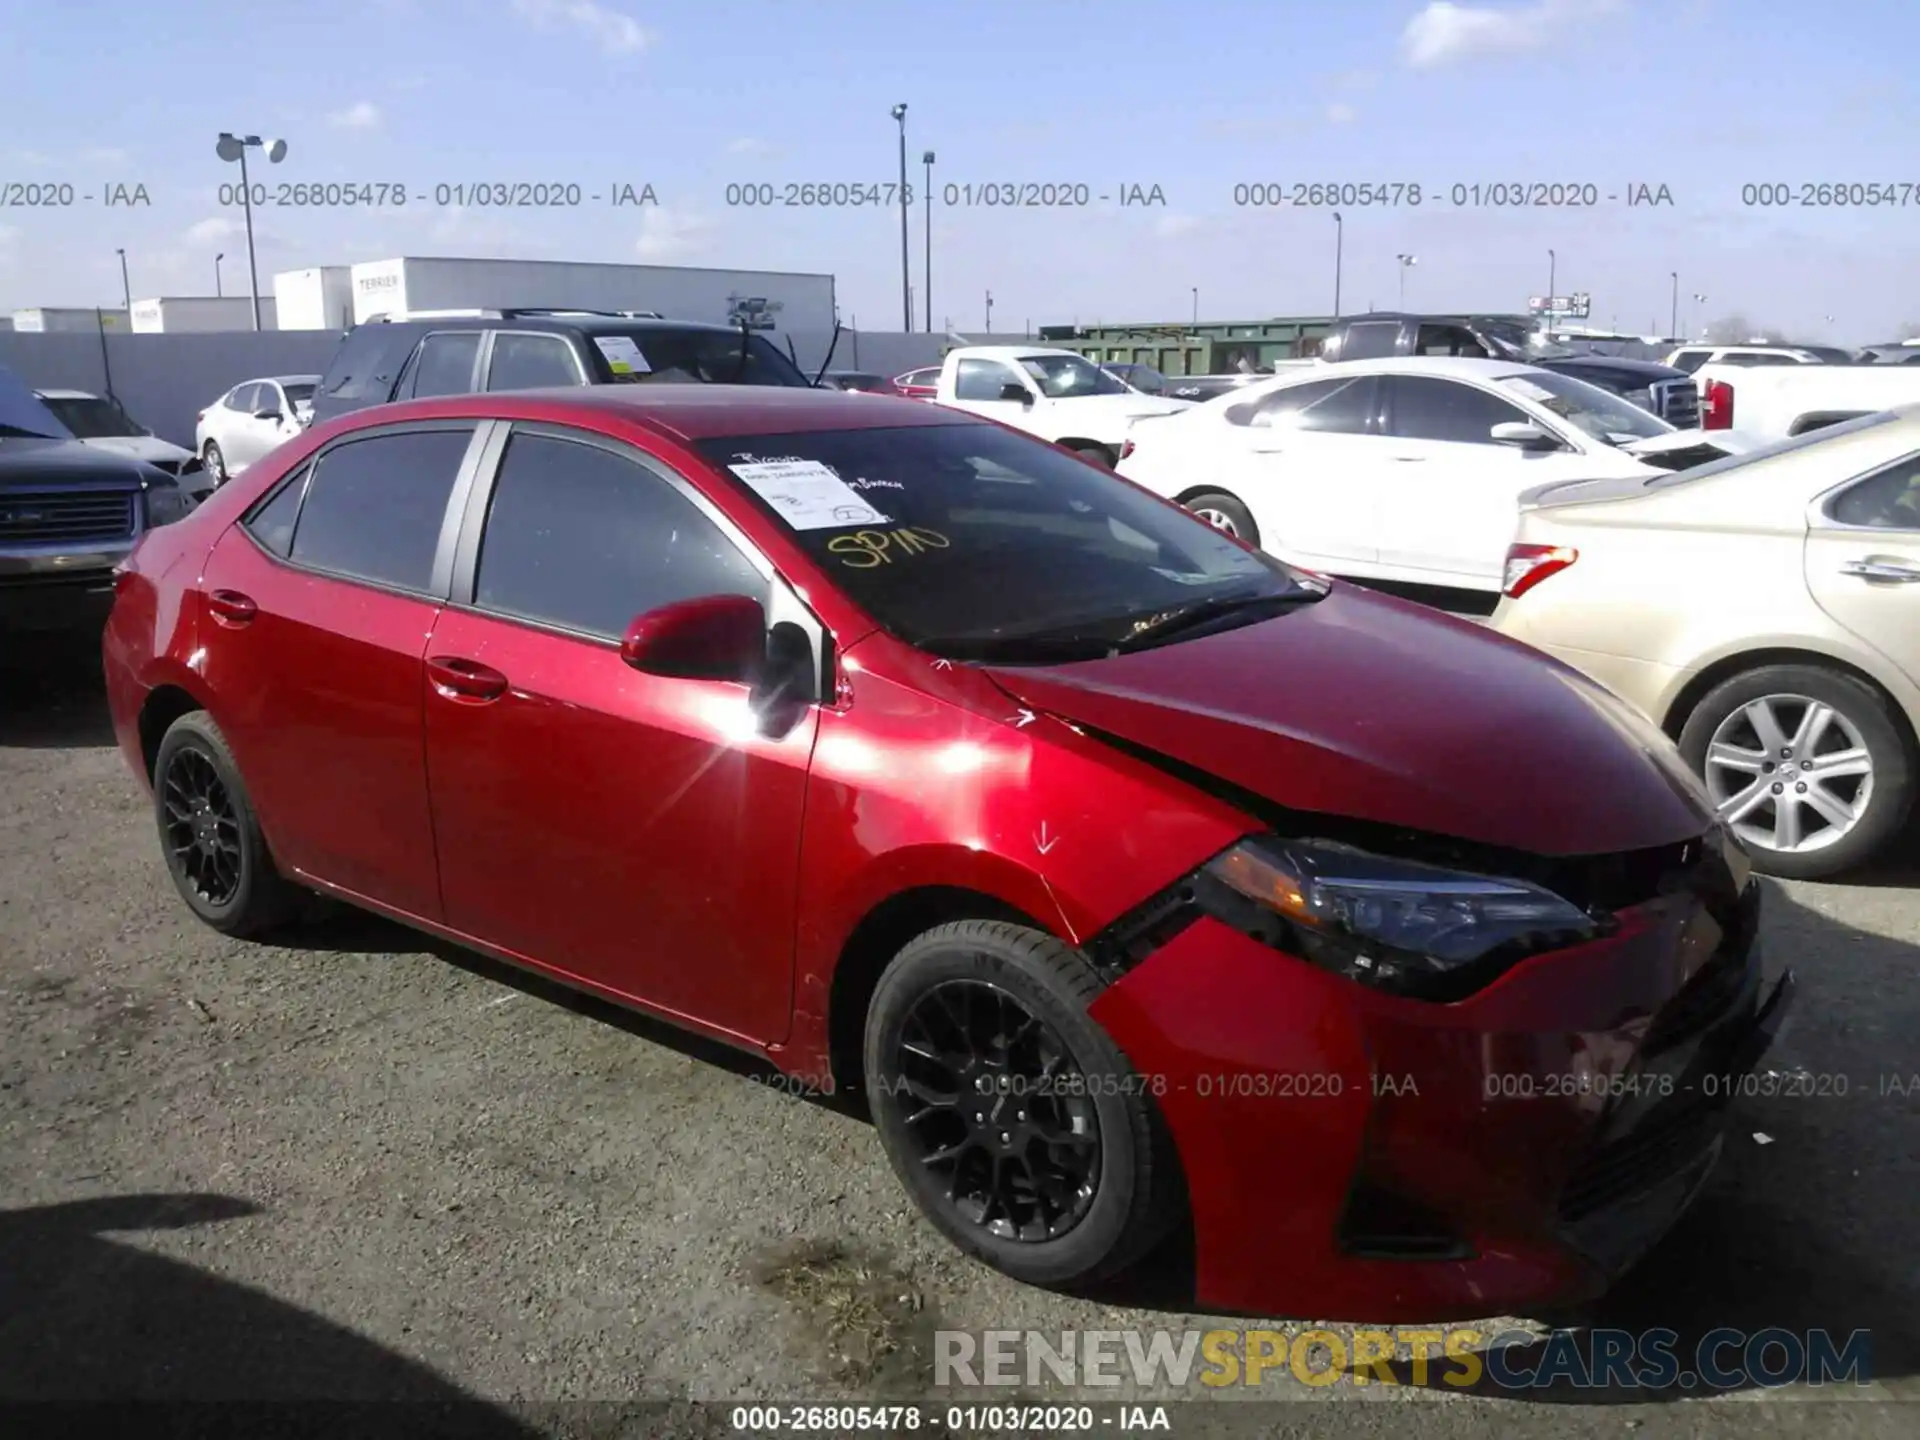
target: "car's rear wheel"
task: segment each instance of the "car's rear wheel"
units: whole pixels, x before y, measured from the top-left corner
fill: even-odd
[[[177,890],[196,915],[214,929],[236,937],[258,936],[285,924],[297,911],[300,893],[277,872],[231,752],[217,724],[203,711],[194,711],[175,720],[161,740],[155,759],[153,783],[156,820],[166,863]]]
[[[1763,873],[1810,880],[1834,875],[1862,863],[1903,827],[1913,804],[1914,758],[1888,699],[1856,676],[1817,665],[1770,665],[1740,674],[1712,689],[1691,712],[1680,735],[1681,752],[1702,779],[1720,815],[1741,840]]]
[[[1177,1160],[1149,1086],[1085,1009],[1102,984],[1081,955],[1049,935],[1002,921],[964,921],[941,926],[907,944],[884,972],[872,999],[865,1034],[866,1087],[879,1136],[896,1173],[922,1210],[956,1245],[1016,1279],[1047,1285],[1084,1284],[1122,1271],[1163,1237],[1180,1212]]]
[[[1189,497],[1184,503],[1187,509],[1216,527],[1254,546],[1261,544],[1258,528],[1249,509],[1236,497],[1224,492],[1205,492]]]
[[[222,450],[215,441],[209,440],[205,445],[202,454],[202,463],[210,478],[212,485],[216,488],[225,483],[228,477]]]

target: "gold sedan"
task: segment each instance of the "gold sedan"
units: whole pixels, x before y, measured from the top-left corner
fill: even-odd
[[[1920,752],[1920,404],[1851,420],[1720,462],[1649,480],[1586,481],[1546,486],[1526,494],[1492,626],[1598,679],[1670,734],[1727,823],[1767,874],[1820,878],[1857,866],[1903,828],[1912,807]]]

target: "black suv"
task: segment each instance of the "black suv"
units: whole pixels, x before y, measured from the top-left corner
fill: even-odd
[[[348,331],[320,383],[313,404],[313,423],[389,401],[454,394],[601,384],[678,382],[812,387],[812,381],[784,354],[758,332],[697,323],[606,314],[544,310],[508,310],[479,316],[365,322]]]

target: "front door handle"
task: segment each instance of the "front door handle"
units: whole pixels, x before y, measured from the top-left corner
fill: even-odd
[[[226,589],[216,589],[207,595],[207,607],[218,623],[231,627],[240,627],[249,623],[257,616],[257,605],[251,598],[237,591]]]
[[[436,656],[428,659],[427,664],[429,675],[436,689],[446,698],[464,702],[484,703],[496,699],[507,690],[509,682],[505,675],[494,668],[473,660],[457,657]]]
[[[1920,582],[1920,568],[1889,562],[1861,559],[1847,562],[1840,567],[1843,574],[1873,581],[1896,583],[1909,583]]]

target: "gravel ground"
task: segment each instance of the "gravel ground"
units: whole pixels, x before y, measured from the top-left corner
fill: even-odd
[[[753,1063],[371,918],[325,911],[281,946],[232,943],[194,923],[164,878],[145,801],[112,747],[90,652],[0,645],[0,1149],[0,1397],[472,1401],[458,1433],[730,1434],[726,1412],[622,1408],[632,1402],[929,1397],[935,1328],[1113,1329],[1210,1324],[1181,1312],[1177,1252],[1121,1294],[1087,1300],[1023,1288],[959,1257],[909,1209],[863,1119],[779,1092]],[[1911,848],[1881,873],[1847,885],[1773,885],[1764,940],[1770,964],[1792,963],[1804,980],[1800,1013],[1773,1064],[1847,1079],[1847,1096],[1753,1098],[1709,1195],[1590,1321],[1698,1335],[1714,1327],[1873,1330],[1874,1385],[1835,1404],[1820,1392],[1648,1395],[1565,1389],[1518,1402],[1401,1387],[1309,1389],[1290,1380],[1170,1411],[1174,1434],[1477,1435],[1522,1428],[1562,1434],[1913,1434],[1920,1394],[1920,1249],[1913,1228],[1920,1183],[1919,853]]]

